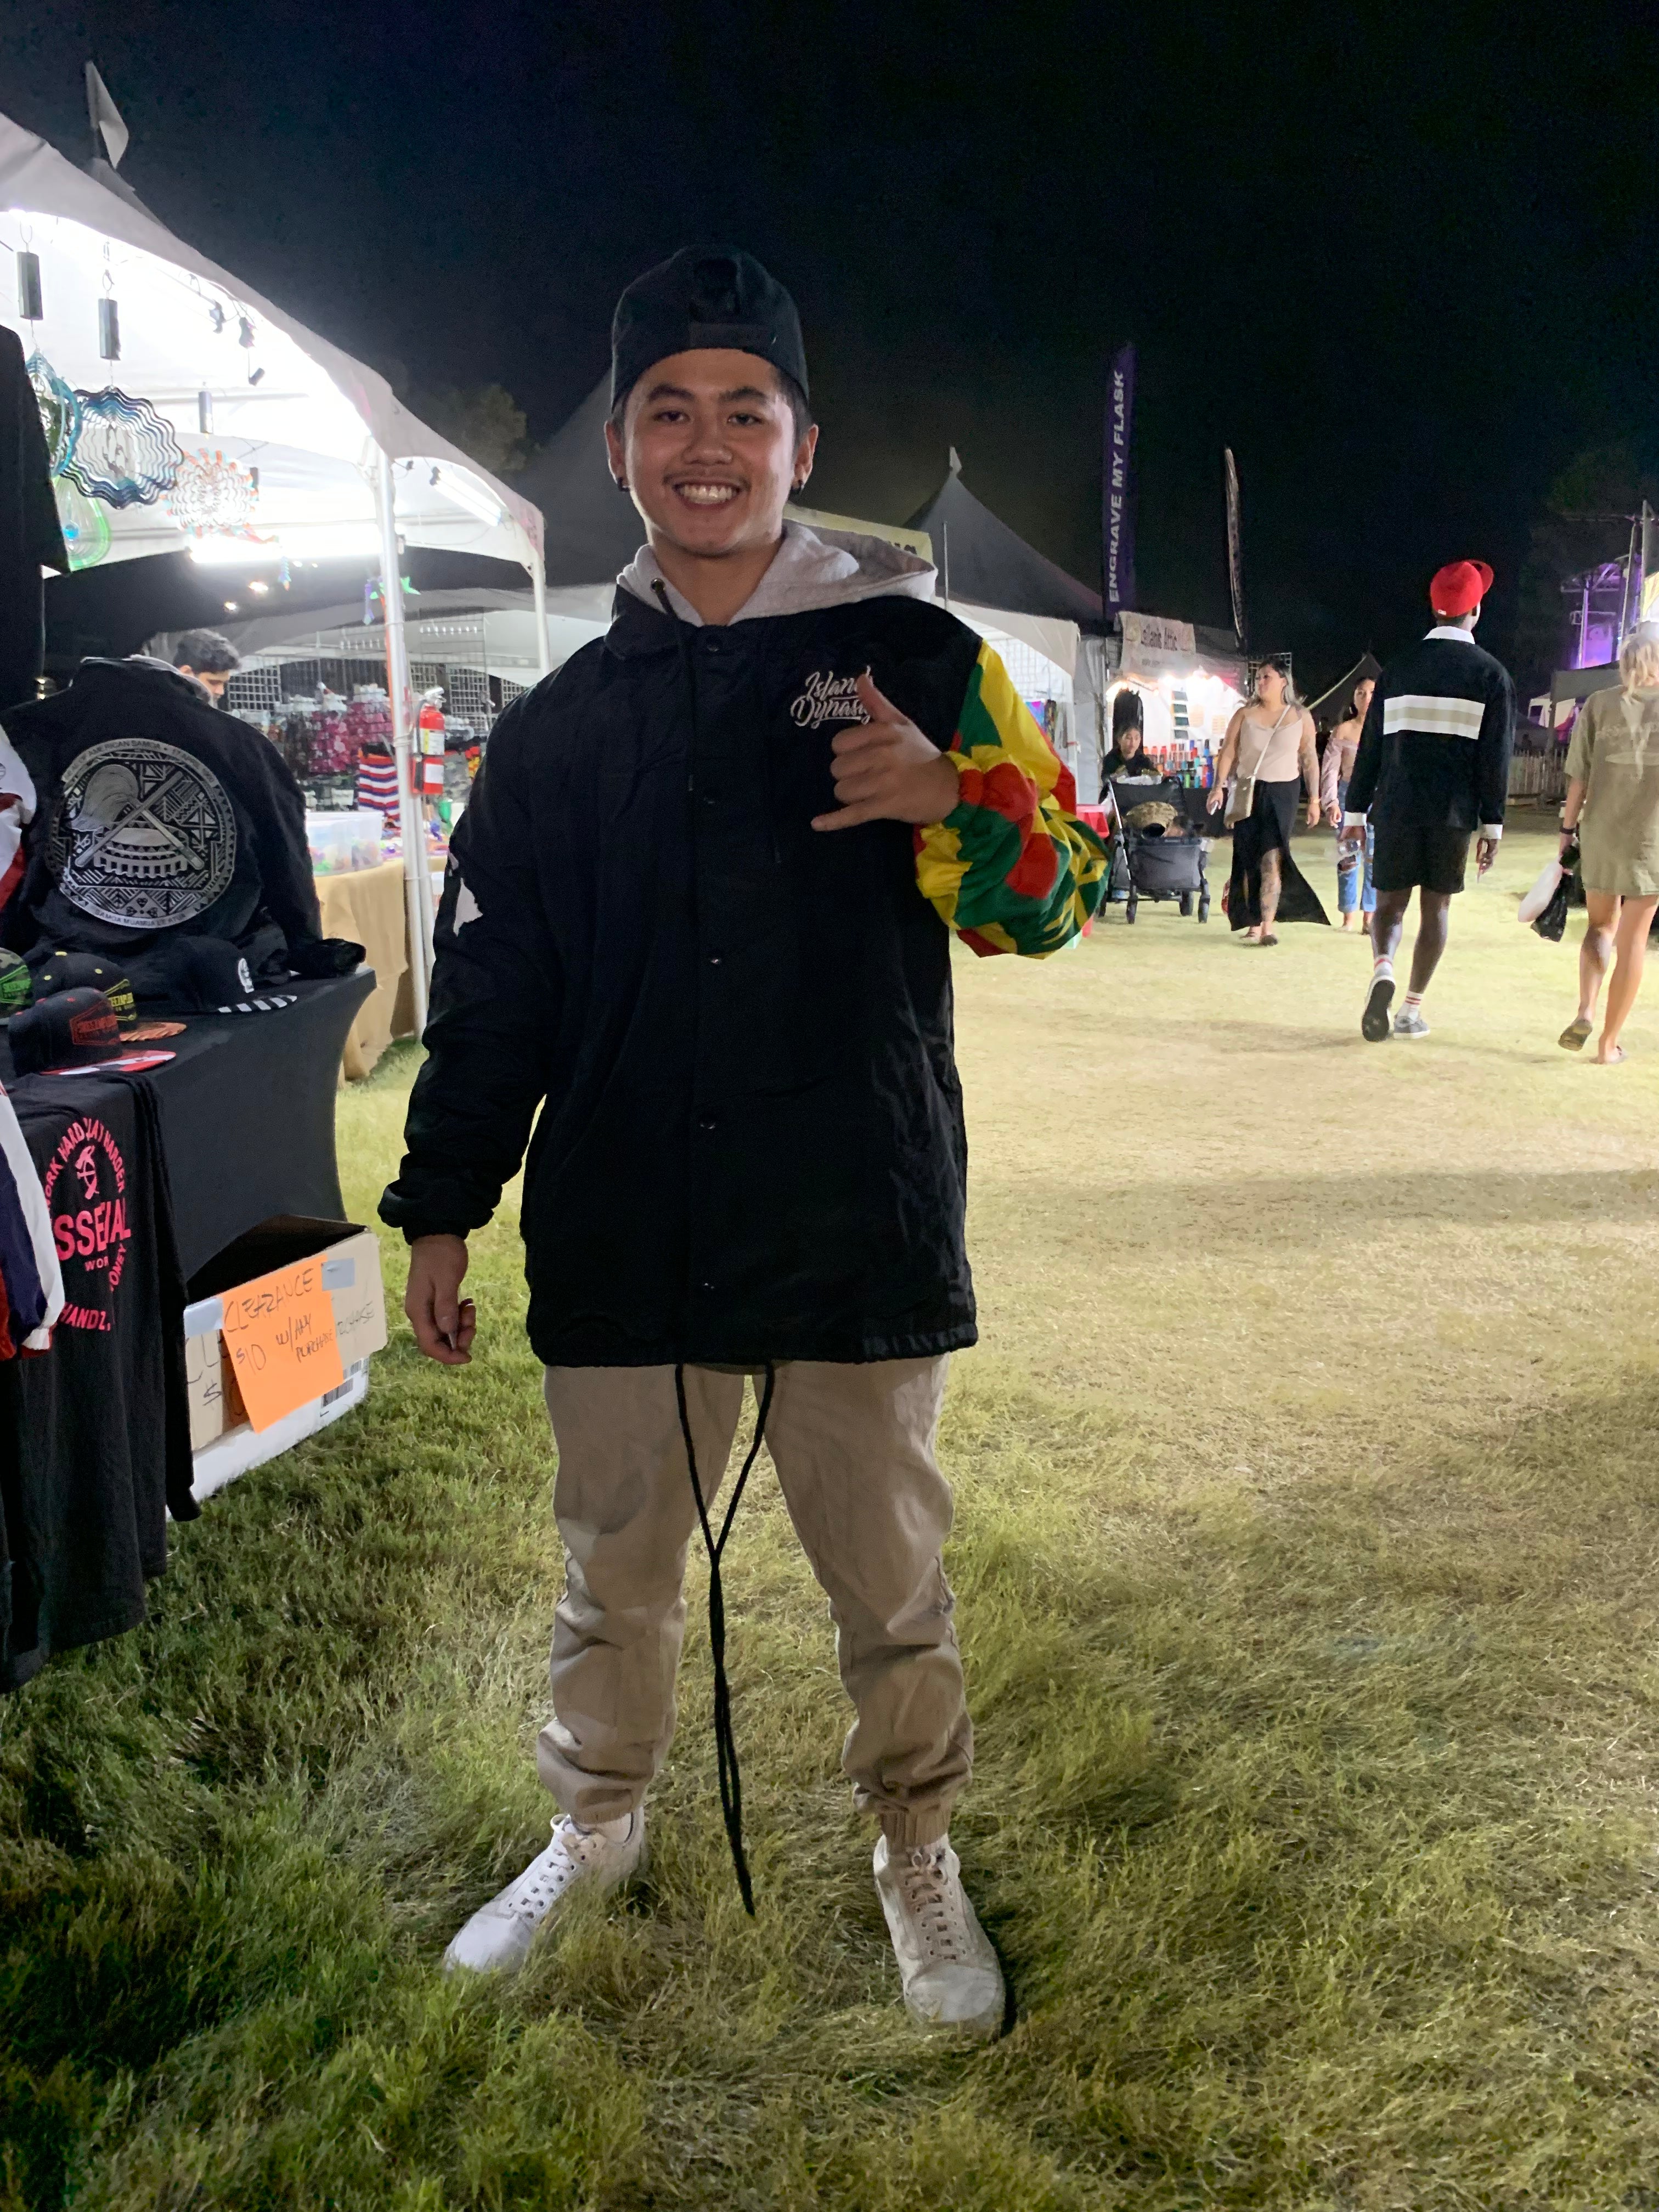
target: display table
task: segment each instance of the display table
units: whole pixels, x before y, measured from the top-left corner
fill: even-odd
[[[410,988],[404,875],[401,861],[392,860],[372,868],[318,876],[315,879],[325,936],[342,938],[365,945],[367,966],[374,971],[375,984],[346,1038],[342,1064],[345,1079],[358,1081],[371,1072],[393,1038],[413,1030],[412,1006]]]
[[[319,981],[290,979],[281,988],[295,994],[295,1005],[270,1014],[188,1017],[183,1034],[168,1042],[176,1056],[146,1075],[159,1108],[161,1144],[168,1173],[180,1267],[187,1279],[241,1234],[274,1215],[297,1214],[337,1218],[343,1216],[335,1151],[336,1098],[343,1049],[360,1010],[375,990],[376,974],[367,965],[350,976]],[[14,1077],[9,1051],[0,1044],[0,1074],[22,1121],[33,1111],[59,1106],[105,1079],[94,1075]]]

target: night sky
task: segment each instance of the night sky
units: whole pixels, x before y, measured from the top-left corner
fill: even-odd
[[[954,443],[970,489],[1047,554],[1098,588],[1100,415],[1108,355],[1126,337],[1141,348],[1138,451],[1140,606],[1153,612],[1226,623],[1219,456],[1231,442],[1243,474],[1252,641],[1293,649],[1308,678],[1417,630],[1427,574],[1447,557],[1484,556],[1500,571],[1485,641],[1504,648],[1529,525],[1554,474],[1584,447],[1626,440],[1651,464],[1659,430],[1659,61],[1651,10],[1620,4],[1375,11],[1168,9],[1145,21],[1103,9],[687,0],[687,4],[273,4],[219,0],[83,9],[0,2],[0,108],[80,159],[87,151],[81,64],[97,59],[133,133],[123,174],[170,226],[322,332],[420,386],[501,381],[548,436],[604,370],[614,296],[630,275],[687,241],[723,236],[750,246],[793,289],[803,311],[823,442],[811,497],[817,505],[899,521],[937,486]]]

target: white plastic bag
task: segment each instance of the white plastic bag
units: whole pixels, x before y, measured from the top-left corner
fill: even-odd
[[[1562,879],[1565,872],[1559,860],[1548,862],[1521,901],[1516,917],[1523,926],[1532,923],[1547,905]]]

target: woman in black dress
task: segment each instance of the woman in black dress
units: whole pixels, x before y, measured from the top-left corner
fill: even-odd
[[[1285,662],[1269,658],[1257,670],[1254,697],[1231,718],[1221,748],[1207,806],[1213,814],[1227,800],[1227,820],[1233,831],[1233,857],[1228,902],[1230,925],[1251,944],[1274,945],[1276,919],[1328,921],[1324,909],[1291,856],[1298,778],[1305,788],[1308,826],[1316,828],[1322,817],[1316,733],[1311,718],[1292,696]]]

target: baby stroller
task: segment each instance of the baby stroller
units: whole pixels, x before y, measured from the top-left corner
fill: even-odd
[[[1126,813],[1115,786],[1109,782],[1109,804],[1118,832],[1118,850],[1127,881],[1126,922],[1134,923],[1140,898],[1177,901],[1182,917],[1196,912],[1200,922],[1208,921],[1211,902],[1205,863],[1208,841],[1183,821],[1179,805],[1153,795],[1130,805]]]

